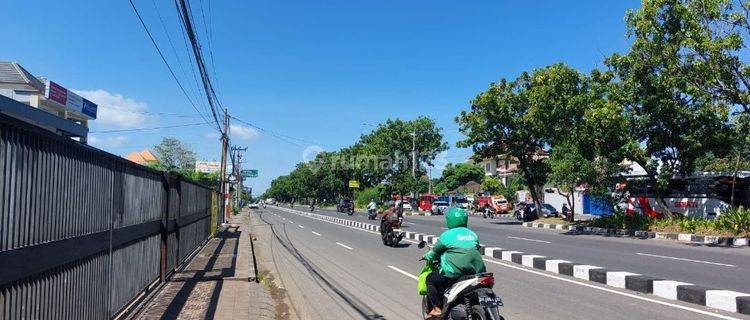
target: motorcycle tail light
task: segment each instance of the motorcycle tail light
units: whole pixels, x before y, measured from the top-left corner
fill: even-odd
[[[491,287],[494,286],[494,277],[492,276],[487,276],[479,279],[478,284],[480,285],[487,286]]]

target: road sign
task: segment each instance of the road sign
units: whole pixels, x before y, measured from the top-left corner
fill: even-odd
[[[360,186],[359,181],[355,180],[350,180],[349,183],[349,188],[359,188]]]
[[[258,170],[256,169],[249,169],[245,170],[242,170],[242,176],[245,178],[257,178],[258,176]]]

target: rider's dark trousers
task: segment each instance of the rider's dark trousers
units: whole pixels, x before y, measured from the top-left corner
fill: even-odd
[[[437,306],[443,308],[443,294],[447,288],[454,284],[457,280],[456,278],[452,278],[442,275],[438,272],[432,272],[426,277],[427,290],[427,294],[431,307]]]

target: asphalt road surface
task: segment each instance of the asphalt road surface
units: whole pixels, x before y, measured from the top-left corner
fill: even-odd
[[[700,246],[670,241],[609,237],[594,235],[576,235],[561,231],[522,227],[519,221],[509,218],[484,219],[480,216],[470,216],[469,227],[477,233],[482,243],[488,246],[497,247],[597,266],[613,270],[626,271],[671,280],[686,282],[707,287],[744,292],[750,292],[750,247],[732,248]],[[404,230],[436,235],[444,231],[445,224],[443,216],[406,216]],[[316,213],[367,222],[366,214],[359,212],[352,216],[328,210],[315,210]],[[375,224],[379,222],[368,221]]]
[[[416,291],[416,276],[423,265],[418,259],[425,251],[412,242],[404,241],[402,247],[394,248],[383,246],[378,233],[338,225],[268,207],[252,211],[273,234],[274,268],[279,281],[288,295],[291,313],[290,319],[421,319],[420,308],[421,298]],[[578,280],[487,258],[486,263],[489,272],[494,272],[496,280],[495,291],[502,296],[505,306],[501,310],[502,315],[508,319],[749,319],[742,315],[717,311],[695,305],[667,300]]]

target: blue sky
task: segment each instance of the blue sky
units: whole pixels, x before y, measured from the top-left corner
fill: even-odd
[[[455,148],[455,142],[461,138],[453,119],[476,94],[498,79],[562,61],[584,72],[601,65],[602,58],[614,52],[624,52],[628,46],[623,19],[626,9],[638,7],[638,1],[445,1],[441,0],[229,1],[192,0],[193,13],[221,102],[229,108],[231,115],[276,133],[296,138],[293,144],[236,122],[234,144],[247,147],[245,168],[259,168],[261,177],[247,183],[261,193],[276,176],[287,173],[302,157],[303,150],[314,143],[330,151],[349,145],[374,125],[389,118],[411,119],[421,114],[433,118],[442,128],[451,147],[446,156],[447,161],[460,162],[471,152]],[[103,130],[130,129],[202,122],[176,85],[137,20],[128,1],[46,1],[42,4],[16,0],[5,0],[0,15],[0,60],[17,61],[35,75],[47,77],[70,89],[79,90],[100,104],[100,118],[91,124],[93,145],[119,155],[153,146],[166,136],[174,136],[190,144],[202,159],[219,160],[219,142],[208,125],[135,132],[95,133]],[[193,99],[200,99],[172,1],[134,0],[162,51]],[[206,35],[201,16],[205,16],[211,33]],[[214,63],[210,63],[209,42]]]

